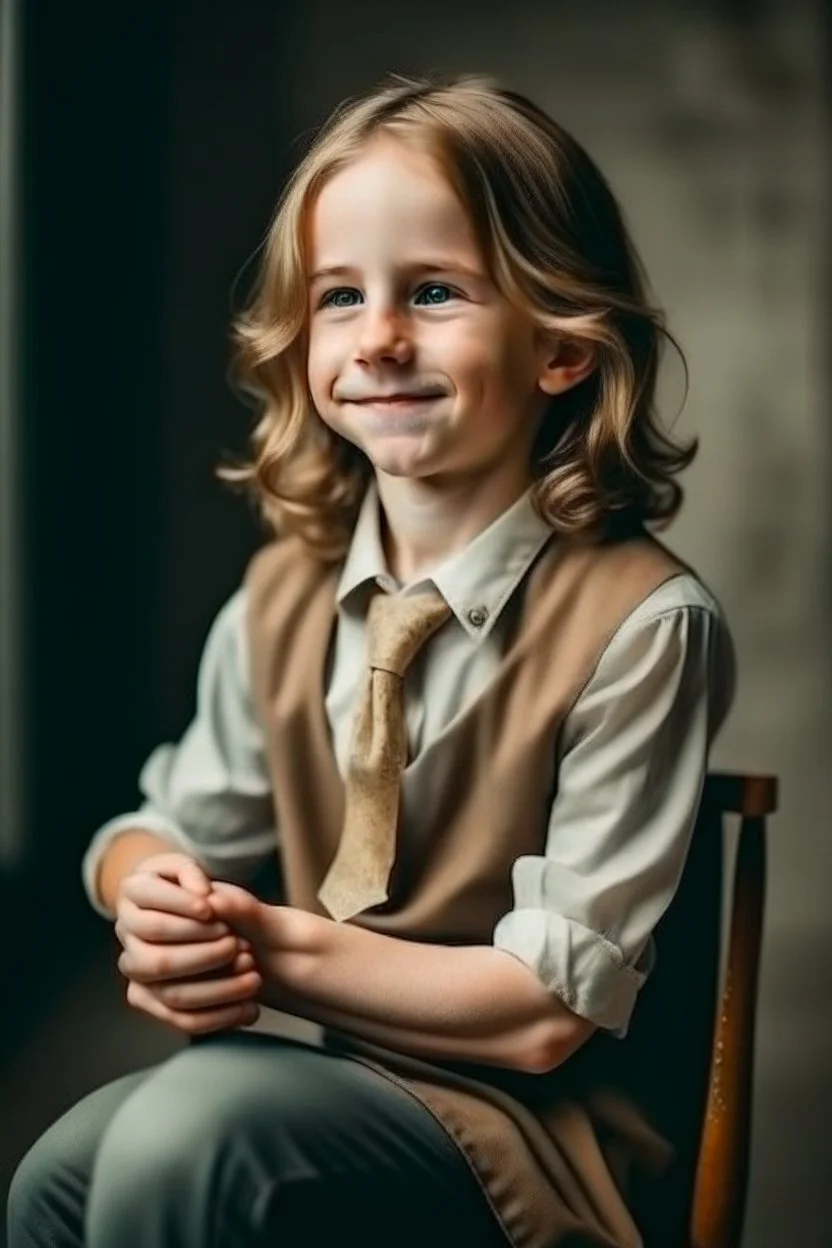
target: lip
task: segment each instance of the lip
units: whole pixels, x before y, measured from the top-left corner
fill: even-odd
[[[397,395],[372,397],[353,401],[361,405],[376,406],[405,406],[430,402],[443,396],[436,394],[417,395],[413,394],[399,394]]]
[[[352,399],[354,403],[423,403],[430,398],[440,398],[439,394],[409,394],[403,391],[401,394],[372,394],[367,398]]]

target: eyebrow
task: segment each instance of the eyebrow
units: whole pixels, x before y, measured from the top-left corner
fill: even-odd
[[[445,260],[435,260],[415,263],[401,266],[401,272],[415,275],[429,272],[457,273],[481,280],[486,276],[479,271],[457,262]],[[323,267],[311,273],[308,280],[313,283],[325,277],[336,276],[347,276],[357,271],[356,266],[342,265],[336,265]]]

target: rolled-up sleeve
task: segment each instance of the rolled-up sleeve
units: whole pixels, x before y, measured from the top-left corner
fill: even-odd
[[[544,854],[519,858],[513,866],[513,909],[501,918],[494,931],[494,944],[520,958],[574,1012],[622,1039],[627,1033],[636,997],[656,959],[652,932],[671,901],[681,877],[707,771],[709,747],[732,703],[734,686],[734,652],[725,621],[716,603],[704,597],[670,607],[676,587],[654,595],[618,629],[564,725],[559,744],[558,792],[551,810]]]
[[[262,733],[252,709],[248,645],[245,626],[246,592],[240,588],[217,614],[208,635],[198,669],[196,714],[178,743],[159,745],[148,758],[138,779],[143,802],[136,810],[111,819],[93,835],[82,862],[82,882],[93,909],[108,918],[95,887],[105,849],[118,834],[133,827],[157,833],[197,859],[211,876],[244,884],[267,858],[277,852],[277,832]]]

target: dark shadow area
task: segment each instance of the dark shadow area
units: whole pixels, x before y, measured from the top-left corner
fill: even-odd
[[[289,152],[280,127],[280,80],[289,23],[271,4],[247,4],[234,22],[223,4],[151,5],[136,11],[89,3],[74,8],[41,1],[26,7],[22,44],[25,357],[22,364],[25,432],[25,617],[27,622],[28,836],[21,870],[0,877],[2,935],[20,952],[2,971],[3,1053],[19,1045],[76,967],[107,935],[80,890],[79,861],[92,830],[115,812],[135,806],[137,769],[155,742],[179,736],[191,714],[198,653],[214,611],[234,586],[259,536],[248,507],[214,480],[214,468],[224,454],[245,448],[249,416],[226,382],[231,303],[268,223]]]

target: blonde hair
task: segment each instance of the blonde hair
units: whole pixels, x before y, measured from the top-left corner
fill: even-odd
[[[659,425],[654,406],[661,339],[675,342],[664,326],[662,313],[648,302],[646,278],[614,197],[600,171],[578,143],[529,99],[484,76],[404,78],[396,74],[365,96],[343,102],[328,119],[288,181],[266,239],[258,279],[249,307],[234,320],[232,378],[259,406],[250,462],[219,470],[224,479],[247,487],[274,532],[297,535],[318,559],[335,562],[344,556],[373,466],[363,451],[325,426],[313,406],[306,379],[307,291],[304,221],[309,206],[326,181],[382,131],[432,154],[468,213],[492,280],[512,304],[547,330],[592,344],[596,364],[589,378],[550,401],[532,451],[532,502],[539,515],[563,536],[593,540],[649,522],[664,528],[681,506],[682,490],[673,477],[695,457],[697,441],[681,447]]]

